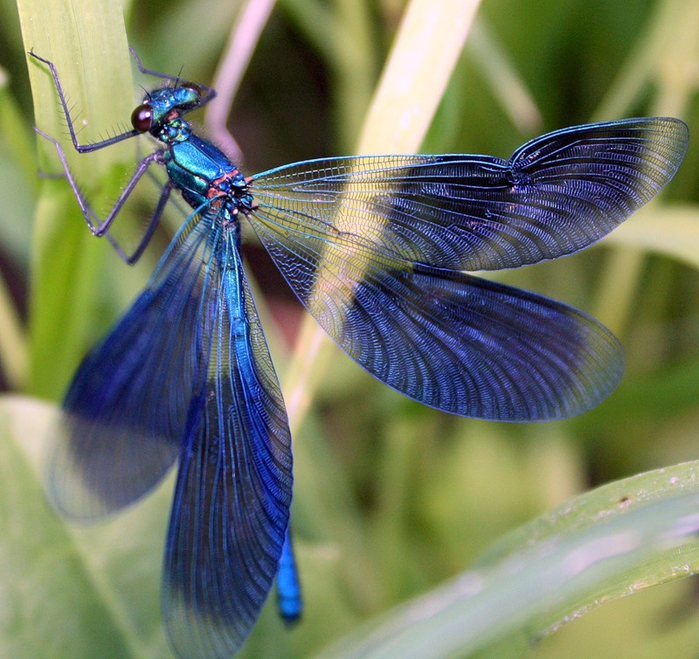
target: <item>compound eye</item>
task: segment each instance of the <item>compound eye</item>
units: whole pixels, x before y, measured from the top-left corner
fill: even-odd
[[[181,102],[177,105],[182,109],[187,111],[195,109],[199,107],[203,94],[202,89],[194,83],[188,82],[177,90],[185,93],[181,95]]]
[[[202,88],[198,85],[194,83],[190,82],[188,82],[182,86],[185,88],[189,90],[195,95],[199,97],[203,96],[202,95]]]
[[[151,107],[145,103],[135,108],[131,116],[131,122],[135,130],[144,133],[149,131],[152,127],[153,111]]]

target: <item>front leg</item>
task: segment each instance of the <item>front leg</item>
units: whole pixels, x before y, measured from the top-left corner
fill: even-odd
[[[32,51],[28,54],[35,59],[46,64],[50,70],[64,114],[74,148],[80,153],[88,153],[111,145],[140,134],[140,132],[134,129],[124,132],[102,141],[83,145],[78,142],[73,122],[57,71],[53,63],[46,59],[41,57]]]
[[[155,151],[141,160],[136,170],[121,193],[111,210],[103,221],[98,218],[80,189],[68,165],[64,150],[58,141],[35,128],[36,132],[54,145],[57,151],[63,167],[65,176],[68,181],[80,207],[87,224],[94,235],[98,237],[107,236],[115,250],[124,261],[130,264],[135,263],[141,255],[148,243],[160,218],[173,186],[169,181],[163,185],[159,201],[145,233],[138,246],[130,255],[124,252],[112,237],[107,233],[110,227],[138,182],[153,162],[162,164],[162,150]]]

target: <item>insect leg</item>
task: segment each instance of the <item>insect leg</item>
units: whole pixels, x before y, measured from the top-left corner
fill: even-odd
[[[52,62],[41,57],[30,50],[29,55],[48,66],[54,81],[59,99],[62,106],[73,145],[76,150],[80,153],[87,153],[103,148],[141,134],[134,129],[124,132],[102,141],[88,144],[81,144],[78,142],[70,112],[59,78],[56,68]]]
[[[136,170],[122,191],[114,205],[104,220],[100,220],[93,211],[78,185],[69,168],[65,154],[58,141],[35,128],[37,133],[54,144],[56,148],[63,166],[65,175],[77,200],[87,224],[94,235],[98,237],[104,236],[127,200],[138,182],[153,162],[161,162],[162,151],[158,150],[150,154],[141,160]],[[131,256],[126,255],[116,243],[112,237],[107,236],[121,258],[131,265],[139,258],[151,237],[164,208],[172,187],[171,183],[167,182],[162,189],[161,196],[145,235],[134,252]]]

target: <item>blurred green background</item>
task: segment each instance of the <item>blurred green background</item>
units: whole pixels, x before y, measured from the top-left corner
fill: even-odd
[[[480,554],[505,533],[588,489],[641,472],[699,458],[699,151],[691,145],[684,164],[660,201],[599,246],[559,261],[500,274],[498,279],[560,299],[595,315],[618,335],[626,349],[627,371],[619,390],[592,412],[573,420],[533,425],[508,425],[451,417],[410,402],[370,377],[334,348],[312,392],[310,411],[295,432],[295,531],[307,605],[305,620],[287,634],[268,606],[242,657],[311,657],[365,621],[467,569]],[[578,123],[640,115],[669,114],[682,117],[699,136],[699,3],[695,0],[485,0],[421,151],[483,153],[506,157],[522,142],[543,132]],[[169,657],[158,618],[158,581],[171,482],[110,526],[84,530],[70,528],[45,507],[33,460],[41,451],[41,430],[52,409],[6,396],[0,460],[0,604],[0,645],[6,657]],[[103,243],[92,239],[61,181],[38,179],[37,170],[53,171],[48,150],[38,163],[26,53],[15,3],[0,3],[0,275],[0,368],[5,390],[58,401],[81,355],[109,327],[139,290],[177,222],[177,212],[136,269],[128,269]],[[229,116],[228,126],[241,148],[247,174],[296,160],[351,153],[405,6],[405,0],[279,0],[262,35]],[[699,592],[692,578],[608,604],[536,643],[528,633],[489,644],[478,656],[589,657],[696,657],[699,653]],[[159,0],[123,5],[128,38],[146,66],[209,84],[229,37],[239,5],[211,0]],[[289,361],[309,348],[298,340],[302,311],[263,251],[250,240],[245,253],[259,292],[257,298],[283,386]],[[127,148],[101,182],[80,178],[100,209],[108,208],[136,155]],[[112,134],[129,121],[128,112],[105,124],[80,103],[74,112],[89,118],[100,135]],[[145,191],[129,211],[142,218],[156,196]],[[140,92],[121,101],[133,108]],[[61,223],[45,223],[52,213]]]

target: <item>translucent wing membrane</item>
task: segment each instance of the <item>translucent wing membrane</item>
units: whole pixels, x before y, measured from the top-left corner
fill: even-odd
[[[90,519],[115,511],[135,501],[158,482],[179,456],[194,379],[201,368],[201,349],[197,343],[201,333],[201,273],[209,227],[195,217],[188,222],[161,261],[148,286],[128,312],[105,339],[88,354],[77,371],[63,405],[63,416],[56,430],[54,455],[50,463],[49,483],[53,500],[63,513],[75,518]]]
[[[518,149],[508,161],[488,156],[456,155],[374,156],[311,161],[278,168],[255,176],[251,189],[263,213],[290,240],[337,241],[393,259],[448,269],[475,271],[516,267],[573,253],[602,238],[647,202],[672,178],[687,149],[688,133],[685,123],[671,118],[642,118],[562,129],[535,139]]]
[[[162,603],[169,638],[180,657],[228,658],[240,647],[250,631],[271,588],[278,568],[289,520],[292,482],[292,464],[289,429],[281,393],[233,238],[222,240],[207,264],[201,307],[207,330],[198,336],[210,354],[201,373],[203,380],[190,406],[166,549]]]
[[[517,421],[563,418],[578,414],[598,404],[617,386],[623,371],[623,354],[617,339],[599,322],[577,310],[547,298],[455,271],[430,269],[404,270],[399,260],[390,267],[370,253],[364,253],[357,266],[336,246],[327,246],[322,259],[304,243],[281,242],[263,216],[257,217],[258,235],[318,322],[354,360],[383,382],[414,399],[447,412],[480,418]],[[316,281],[315,287],[301,287],[306,281]]]
[[[348,321],[336,335],[343,348],[379,379],[416,400],[449,412],[481,418],[511,421],[552,419],[571,416],[598,404],[617,386],[623,371],[623,354],[615,337],[597,321],[572,308],[540,296],[459,273],[386,273],[368,277],[358,288],[346,311]]]
[[[106,340],[89,354],[79,369],[67,397],[51,466],[51,492],[58,507],[72,516],[88,519],[124,507],[153,487],[179,456],[180,465],[167,545],[163,586],[163,612],[171,642],[182,657],[229,657],[241,645],[258,616],[277,572],[288,525],[292,483],[292,464],[289,429],[282,396],[236,247],[236,227],[223,225],[211,214],[191,217],[160,263],[148,287]]]
[[[512,267],[573,253],[602,237],[648,201],[671,179],[684,154],[688,140],[686,125],[672,118],[630,120],[571,128],[545,135],[519,148],[508,162],[485,156],[395,156],[328,159],[284,167],[256,176],[251,186],[258,208],[250,219],[257,234],[305,306],[351,357],[382,381],[421,402],[458,415],[513,421],[560,418],[579,414],[603,400],[619,382],[624,360],[616,338],[594,319],[549,299],[469,277],[460,271]]]

